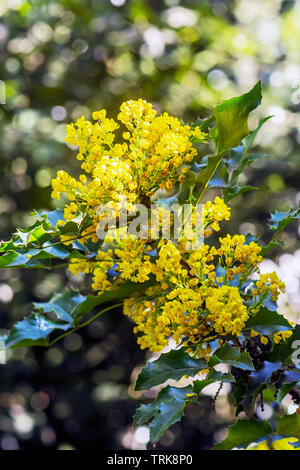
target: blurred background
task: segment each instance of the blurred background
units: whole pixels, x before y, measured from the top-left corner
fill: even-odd
[[[76,172],[77,162],[74,154],[64,143],[65,125],[84,114],[88,119],[93,110],[105,107],[114,118],[122,101],[141,97],[154,103],[158,109],[181,117],[188,122],[207,115],[213,104],[246,91],[260,78],[263,83],[263,104],[249,121],[253,128],[258,118],[270,114],[274,116],[265,126],[256,141],[259,150],[268,154],[247,171],[243,181],[261,188],[238,198],[233,202],[232,219],[224,228],[230,232],[253,233],[268,240],[267,221],[270,210],[286,210],[299,204],[300,154],[300,1],[266,0],[186,0],[67,0],[51,1],[0,0],[0,92],[6,91],[6,103],[0,105],[0,237],[5,240],[16,227],[30,224],[32,208],[54,208],[57,202],[50,199],[50,184],[58,169]],[[118,311],[113,311],[81,332],[67,337],[47,351],[41,348],[16,350],[11,355],[6,366],[0,364],[0,449],[144,449],[148,441],[148,429],[145,425],[137,429],[131,428],[132,416],[139,402],[154,397],[155,390],[142,394],[133,391],[135,378],[147,355],[139,350],[129,321]],[[45,301],[68,282],[84,287],[84,279],[73,280],[64,270],[55,272],[8,270],[0,272],[0,328],[4,329],[29,312],[32,301]],[[158,445],[157,449],[208,449],[214,440],[223,438],[225,426],[233,420],[233,413],[228,389],[223,390],[214,409],[212,398],[215,391],[208,390],[198,407],[187,408],[186,417],[167,432]],[[296,321],[300,311],[300,257],[299,228],[296,222],[282,236],[285,243],[284,251],[272,252],[272,259],[264,261],[264,270],[276,270],[287,285],[287,292],[280,300],[280,310]]]

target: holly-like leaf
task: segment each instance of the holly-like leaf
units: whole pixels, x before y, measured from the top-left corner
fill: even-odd
[[[168,386],[160,391],[155,401],[147,405],[143,405],[138,409],[134,420],[136,425],[144,424],[153,418],[150,424],[150,439],[152,443],[158,442],[160,438],[169,427],[180,420],[184,414],[184,409],[189,399],[188,394],[192,393],[192,387],[190,386],[182,388],[177,388]]]
[[[42,315],[38,314],[32,314],[32,315],[17,323],[14,326],[6,338],[5,343],[6,348],[11,348],[33,346],[47,346],[49,343],[49,335],[56,330],[61,330],[66,331],[73,327],[71,323],[60,323],[49,320]]]
[[[213,383],[220,382],[232,383],[235,380],[231,373],[225,374],[223,374],[213,369],[212,369],[204,380],[197,380],[193,382],[193,390],[196,394],[200,394],[204,388]]]
[[[269,424],[265,421],[260,421],[253,418],[248,420],[238,420],[237,423],[230,427],[227,438],[223,441],[213,446],[212,450],[230,450],[234,448],[244,447],[265,437],[272,434],[272,429]]]
[[[211,130],[210,135],[217,145],[217,151],[215,155],[209,155],[206,159],[206,167],[195,177],[195,188],[193,194],[194,198],[199,201],[208,186],[210,181],[218,168],[223,158],[229,150],[237,146],[248,133],[248,114],[260,104],[262,96],[261,93],[261,82],[258,82],[249,92],[244,95],[227,100],[215,107],[214,112],[217,126]]]
[[[134,426],[139,426],[144,424],[150,421],[154,416],[156,414],[159,412],[159,409],[157,401],[154,401],[148,404],[142,404],[137,410],[134,417]]]
[[[246,370],[255,370],[255,369],[250,356],[246,351],[241,352],[238,347],[233,347],[225,344],[218,349],[217,349],[211,357],[209,363],[209,365],[213,366],[220,363],[229,364],[241,369]]]
[[[269,226],[272,231],[280,232],[285,229],[286,226],[295,220],[299,219],[300,217],[300,207],[296,209],[288,211],[289,212],[283,212],[275,211],[275,213],[271,215],[269,222]]]
[[[200,372],[203,369],[207,368],[207,362],[203,359],[193,359],[183,349],[176,350],[172,350],[168,353],[161,355],[156,361],[148,362],[147,366],[143,368],[136,382],[136,390],[140,390],[150,388],[156,385],[161,384],[170,379],[179,380],[183,375],[193,376]]]
[[[245,330],[254,330],[262,335],[271,335],[274,333],[281,331],[292,330],[293,328],[285,318],[274,311],[271,311],[266,308],[262,308],[254,317],[248,319],[246,323]]]
[[[5,339],[6,348],[14,348],[26,346],[41,345],[46,346],[50,343],[50,338],[51,333],[57,330],[67,331],[78,326],[79,322],[83,316],[88,313],[94,308],[104,303],[117,301],[126,297],[132,293],[145,289],[154,284],[153,280],[137,286],[135,283],[128,281],[117,289],[106,292],[98,296],[83,296],[73,289],[68,289],[61,294],[56,294],[47,302],[34,303],[34,308],[40,310],[29,317],[15,324]],[[49,319],[48,317],[51,313],[56,315],[55,321]]]
[[[246,192],[250,191],[254,191],[258,190],[258,188],[253,186],[247,185],[242,187],[238,186],[230,187],[224,191],[224,199],[226,203],[227,203],[234,198],[245,193]]]
[[[276,433],[282,436],[287,436],[300,437],[300,417],[297,413],[293,413],[295,414],[283,416],[279,419],[277,428]]]
[[[56,314],[57,319],[69,323],[73,322],[74,318],[79,308],[84,301],[86,301],[86,296],[81,295],[80,293],[72,289],[67,289],[61,294],[55,294],[49,302],[44,302],[40,303],[36,302],[32,305],[41,312],[46,313],[52,312]]]
[[[267,384],[271,383],[271,378],[273,373],[278,370],[278,365],[271,362],[265,361],[261,368],[250,373],[245,389],[243,397],[241,404],[248,417],[249,416],[252,416],[254,412],[256,399],[260,392],[264,389]]]
[[[249,92],[237,97],[224,101],[222,104],[218,105],[214,108],[214,113],[216,118],[217,128],[217,144],[218,154],[237,146],[248,133],[248,114],[252,111],[261,103],[262,96],[261,91],[261,82],[259,81]]]

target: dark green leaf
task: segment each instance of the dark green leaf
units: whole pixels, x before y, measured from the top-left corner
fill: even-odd
[[[286,319],[281,315],[273,311],[271,311],[266,308],[262,308],[256,315],[248,320],[245,327],[245,330],[250,330],[252,329],[259,333],[263,335],[273,335],[271,334],[281,331],[290,330],[293,328]]]
[[[193,359],[182,349],[176,350],[172,350],[168,353],[161,355],[156,361],[150,362],[147,365],[142,371],[138,377],[136,385],[136,390],[140,390],[150,388],[156,385],[161,384],[170,379],[179,380],[183,375],[193,376],[200,372],[202,369],[207,368],[207,362],[203,359]]]
[[[67,289],[61,294],[55,294],[49,302],[38,303],[36,302],[33,304],[35,308],[39,309],[41,312],[46,313],[54,312],[56,315],[58,320],[61,320],[65,322],[72,322],[80,306],[87,298],[76,291],[71,289]]]
[[[58,323],[47,319],[41,315],[37,314],[32,314],[31,316],[15,324],[6,338],[5,344],[7,348],[23,347],[28,346],[47,346],[49,343],[49,337],[52,332],[56,330],[61,330],[66,331],[73,326],[69,323]]]
[[[230,373],[228,374],[223,374],[213,369],[212,369],[204,380],[197,380],[193,382],[193,389],[196,394],[200,394],[203,389],[207,386],[213,383],[218,382],[225,382],[230,383],[234,382],[234,378]]]
[[[164,433],[170,426],[179,421],[184,414],[184,410],[186,403],[188,393],[192,393],[192,387],[178,388],[167,386],[158,395],[156,402],[158,411],[155,415],[150,425],[150,438],[151,442],[157,442]]]
[[[232,347],[226,344],[225,344],[216,350],[210,359],[209,364],[213,366],[217,364],[222,363],[229,364],[241,369],[246,370],[255,370],[252,361],[250,357],[246,351],[241,352],[238,347]]]
[[[134,424],[135,426],[139,426],[150,421],[157,412],[158,414],[158,402],[154,401],[148,404],[143,404],[138,408],[134,417]]]

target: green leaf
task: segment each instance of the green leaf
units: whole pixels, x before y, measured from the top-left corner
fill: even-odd
[[[38,210],[34,211],[35,216],[36,215],[40,218],[48,221],[50,225],[53,230],[57,230],[56,227],[58,221],[60,220],[64,220],[64,211],[60,209],[56,209],[58,210],[48,211],[45,210],[39,211]]]
[[[159,412],[158,406],[158,402],[154,401],[148,404],[142,404],[137,410],[134,417],[134,426],[139,426],[146,423],[152,419],[155,414]]]
[[[281,362],[285,364],[292,364],[292,355],[295,353],[298,358],[300,358],[300,325],[296,325],[293,329],[293,334],[286,340],[274,345],[273,350],[268,354],[267,359],[273,362]]]
[[[129,295],[138,291],[141,291],[154,284],[152,280],[139,285],[129,281],[125,283],[117,289],[106,292],[98,296],[83,296],[76,291],[71,289],[67,289],[61,294],[56,294],[47,302],[34,303],[34,308],[39,310],[39,313],[35,313],[30,317],[23,320],[15,324],[6,339],[6,346],[15,348],[24,346],[41,345],[47,346],[49,343],[49,335],[54,331],[59,329],[65,331],[78,326],[79,322],[83,316],[99,305],[104,303],[111,302],[125,298]],[[47,316],[51,312],[55,314],[57,321],[48,320]]]
[[[56,315],[58,320],[71,323],[76,315],[78,310],[81,305],[87,298],[78,292],[72,289],[67,289],[61,294],[55,294],[49,302],[44,302],[40,303],[36,302],[32,305],[41,312],[46,313],[54,312]]]
[[[122,299],[128,297],[132,294],[143,291],[148,288],[156,284],[156,282],[154,279],[150,279],[150,280],[143,283],[139,284],[129,281],[127,281],[120,286],[116,289],[109,290],[100,295],[94,295],[87,296],[85,301],[83,301],[78,310],[76,314],[76,318],[82,316],[90,311],[97,306],[104,303]]]
[[[187,395],[192,392],[192,387],[190,386],[182,388],[177,388],[168,386],[160,391],[155,401],[156,405],[156,412],[153,419],[150,424],[150,439],[153,443],[157,442],[167,429],[172,425],[180,420],[184,414],[184,408],[189,400]]]
[[[286,226],[295,220],[299,219],[300,217],[300,207],[294,210],[292,208],[291,210],[287,212],[283,212],[275,211],[275,213],[271,215],[269,222],[269,226],[272,231],[280,232],[285,229]]]
[[[250,373],[248,379],[245,389],[243,398],[241,404],[248,417],[254,413],[256,399],[260,392],[264,389],[266,385],[272,383],[272,374],[279,369],[279,365],[271,362],[265,361],[262,367]]]
[[[300,416],[295,413],[294,414],[281,417],[278,422],[277,431],[276,429],[277,434],[281,435],[282,436],[289,436],[300,437]]]
[[[180,420],[184,414],[184,409],[186,405],[187,394],[193,392],[191,387],[180,388],[170,387],[168,386],[159,393],[156,400],[158,407],[158,413],[154,417],[150,425],[150,438],[151,442],[157,442],[166,430],[172,425]]]
[[[272,434],[272,429],[269,424],[265,421],[259,421],[253,418],[248,420],[238,420],[237,423],[230,427],[227,438],[223,441],[213,446],[212,450],[230,450],[237,447],[244,447],[252,442],[256,442],[266,436]]]
[[[193,376],[200,372],[202,369],[207,368],[207,362],[203,359],[193,359],[183,349],[176,350],[172,350],[168,353],[161,355],[156,361],[148,362],[147,366],[143,368],[137,380],[135,389],[140,390],[150,388],[156,385],[161,384],[170,379],[179,380],[183,375]]]
[[[205,387],[213,383],[220,382],[232,383],[235,379],[234,378],[230,373],[226,374],[223,374],[213,369],[212,369],[204,380],[197,380],[193,382],[193,390],[196,394],[200,394]]]
[[[261,103],[262,96],[261,91],[261,82],[259,81],[249,92],[240,96],[225,101],[221,104],[216,106],[214,109],[217,125],[217,148],[219,154],[230,149],[238,145],[244,137],[248,135],[248,115],[253,110]]]
[[[289,323],[283,316],[278,314],[277,312],[271,311],[266,308],[262,308],[254,317],[248,319],[246,323],[245,330],[254,330],[262,335],[271,335],[274,333],[281,331],[292,330],[293,328]]]
[[[280,241],[271,241],[268,245],[262,248],[260,255],[263,257],[265,257],[269,252],[275,248],[276,248],[280,246],[284,246],[284,243]]]
[[[229,364],[241,369],[246,370],[255,370],[254,366],[250,357],[248,353],[244,350],[241,354],[239,347],[232,347],[226,344],[217,349],[211,357],[209,363],[209,365],[213,366],[217,364],[222,363]]]
[[[224,199],[226,203],[233,199],[234,198],[245,193],[246,192],[251,191],[255,191],[259,189],[259,188],[253,186],[247,185],[246,186],[240,187],[241,186],[236,186],[228,188],[224,191]]]
[[[150,439],[152,443],[157,442],[166,430],[173,424],[180,420],[184,413],[184,409],[189,400],[188,394],[193,392],[191,386],[180,388],[167,386],[159,392],[155,401],[149,404],[141,405],[137,411],[134,420],[135,425],[140,425],[145,423],[152,419],[150,426]]]
[[[15,324],[5,340],[5,344],[7,348],[34,346],[47,346],[49,343],[49,336],[53,331],[58,330],[66,331],[73,326],[69,323],[58,323],[47,319],[43,316],[38,314],[32,314],[31,316]]]
[[[294,388],[297,383],[296,381],[294,382],[288,383],[284,383],[280,388],[278,394],[278,402],[280,406],[282,402],[286,395]]]
[[[234,149],[233,149],[231,157],[229,160],[230,164],[233,168],[233,170],[229,179],[229,183],[228,187],[224,189],[223,194],[225,202],[227,202],[249,190],[253,190],[257,189],[251,186],[246,186],[242,187],[236,186],[240,175],[245,169],[247,167],[257,160],[268,155],[263,154],[253,155],[248,155],[248,152],[256,137],[261,127],[273,116],[269,116],[265,118],[260,120],[256,129],[250,132],[249,135],[244,138],[242,142],[242,145]]]

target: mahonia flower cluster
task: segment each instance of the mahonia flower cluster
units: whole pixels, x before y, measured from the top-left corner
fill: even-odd
[[[216,339],[220,341],[241,335],[248,319],[258,311],[268,299],[276,301],[284,286],[275,273],[259,274],[259,264],[262,260],[261,248],[256,242],[240,235],[220,237],[216,246],[202,243],[195,249],[187,248],[186,237],[179,239],[152,239],[151,222],[147,228],[148,237],[138,238],[127,236],[122,238],[119,231],[109,235],[101,245],[97,236],[97,225],[103,214],[99,215],[98,208],[101,204],[108,203],[119,212],[125,204],[126,210],[134,212],[135,204],[150,200],[157,190],[170,191],[174,185],[183,181],[191,163],[198,154],[194,142],[205,142],[207,136],[197,127],[190,127],[165,113],[158,116],[152,105],[142,100],[123,102],[118,118],[124,128],[122,144],[114,142],[119,124],[106,116],[106,110],[101,110],[93,113],[94,124],[82,117],[68,127],[66,142],[78,148],[77,157],[84,172],[77,180],[64,171],[59,171],[52,183],[53,189],[52,196],[59,199],[63,192],[69,200],[64,209],[64,220],[59,221],[57,225],[63,225],[83,214],[89,221],[76,241],[82,243],[94,242],[98,247],[94,256],[71,258],[69,266],[70,272],[75,275],[83,273],[92,277],[91,287],[100,294],[130,281],[139,284],[149,282],[151,286],[139,294],[134,295],[124,300],[124,313],[134,321],[140,347],[159,352],[166,346],[171,336],[177,344],[182,343],[190,353],[196,356],[208,356],[211,351],[211,343]],[[216,197],[214,201],[207,201],[203,206],[203,226],[205,237],[220,230],[220,222],[230,220],[230,209],[221,198]],[[69,233],[60,237],[63,243],[71,245],[76,237]],[[275,333],[274,341],[278,342],[287,338],[290,332]],[[193,228],[198,223],[193,210],[192,217]],[[253,277],[254,273],[259,277],[256,281]],[[252,330],[252,336],[260,334]]]
[[[205,356],[210,353],[212,340],[240,336],[248,318],[262,306],[267,294],[272,296],[276,288],[276,295],[284,290],[284,284],[271,272],[272,283],[265,282],[265,277],[261,274],[258,281],[253,280],[248,289],[245,287],[254,273],[259,273],[258,263],[263,259],[260,254],[261,250],[258,244],[252,241],[248,243],[243,235],[219,237],[220,248],[203,244],[196,250],[186,253],[178,243],[177,247],[172,241],[161,241],[156,261],[152,268],[152,272],[161,286],[160,289],[152,290],[140,296],[133,296],[124,302],[124,313],[136,322],[135,332],[139,334],[138,341],[142,348],[148,348],[156,352],[161,351],[168,343],[170,336],[178,343],[183,343],[189,352],[197,356]],[[288,338],[291,332],[275,333],[275,342]],[[264,291],[260,294],[255,285],[264,282]],[[252,330],[252,336],[260,334]]]

